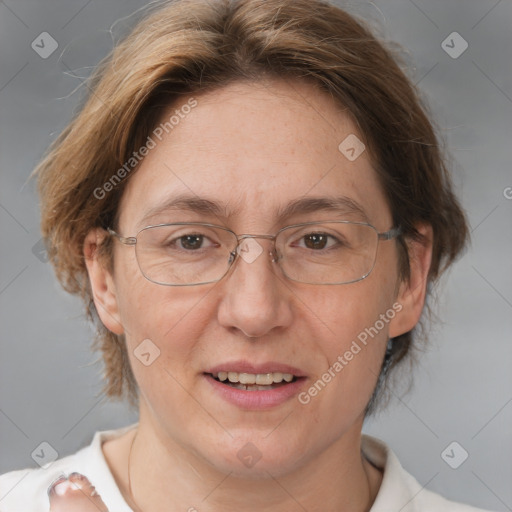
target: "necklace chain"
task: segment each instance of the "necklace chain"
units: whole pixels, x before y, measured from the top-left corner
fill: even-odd
[[[142,512],[142,510],[137,503],[134,498],[132,491],[131,480],[130,469],[130,465],[133,446],[138,432],[138,428],[137,428],[134,436],[133,437],[130,447],[128,458],[128,490],[131,502],[135,505],[136,509],[136,512]]]

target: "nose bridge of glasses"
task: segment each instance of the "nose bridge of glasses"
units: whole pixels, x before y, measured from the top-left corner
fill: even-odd
[[[242,240],[249,238],[263,238],[273,240],[276,238],[276,235],[262,234],[238,234],[240,235],[236,235],[239,242]]]
[[[268,252],[272,259],[272,262],[275,262],[279,260],[276,250],[275,242],[277,235],[261,234],[240,234],[236,235],[237,241],[237,246],[234,251],[241,252],[247,252],[242,249],[244,241],[248,239],[252,239],[253,240],[257,238],[269,240],[273,242],[271,248]],[[263,248],[261,248],[261,252],[263,252]],[[250,248],[246,248],[247,250]]]

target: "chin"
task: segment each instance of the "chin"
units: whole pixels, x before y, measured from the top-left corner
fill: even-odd
[[[208,453],[203,455],[216,470],[226,474],[231,472],[231,476],[247,479],[267,479],[273,477],[281,477],[293,471],[299,467],[305,455],[305,448],[304,443],[290,442],[290,437],[286,440],[277,436],[272,440],[264,439],[259,432],[256,436],[246,435],[242,437],[230,438],[223,446],[219,443],[212,443],[209,448]],[[211,446],[216,447],[216,452],[211,452]]]

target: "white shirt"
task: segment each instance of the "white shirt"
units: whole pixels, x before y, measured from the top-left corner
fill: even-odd
[[[111,512],[132,512],[131,508],[127,505],[120,492],[105,459],[101,446],[103,442],[120,436],[138,425],[134,424],[120,429],[96,432],[91,444],[72,455],[57,460],[45,469],[41,468],[20,470],[10,472],[0,475],[0,512],[46,512],[50,509],[47,488],[61,474],[67,475],[75,471],[84,474],[92,483]],[[446,500],[439,495],[424,488],[409,474],[403,469],[394,453],[382,442],[375,438],[362,435],[362,450],[367,459],[375,466],[383,470],[383,480],[371,512],[485,512],[480,509]]]

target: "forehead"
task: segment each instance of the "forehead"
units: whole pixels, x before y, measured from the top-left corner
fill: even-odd
[[[294,200],[312,198],[343,198],[361,208],[364,218],[371,221],[388,216],[386,202],[366,150],[356,158],[345,149],[362,151],[361,137],[349,115],[325,93],[310,83],[301,81],[271,80],[257,83],[237,82],[216,90],[193,95],[195,106],[188,96],[163,111],[160,123],[150,135],[155,143],[128,183],[120,205],[121,225],[142,227],[149,214],[181,197],[205,199],[218,205],[216,214],[222,214],[223,220],[257,226],[261,217],[269,226]],[[194,108],[183,108],[186,103]]]

